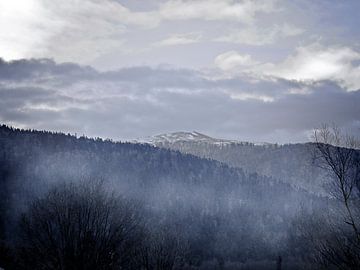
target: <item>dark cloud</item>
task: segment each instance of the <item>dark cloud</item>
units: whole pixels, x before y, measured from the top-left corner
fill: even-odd
[[[347,92],[336,84],[328,81],[316,82],[309,84],[294,81],[267,79],[255,79],[244,75],[229,79],[209,79],[199,72],[191,70],[142,67],[126,68],[109,72],[99,72],[94,69],[70,63],[58,64],[51,60],[45,59],[39,60],[34,59],[6,62],[0,60],[0,120],[5,123],[24,127],[55,130],[120,139],[130,139],[165,132],[181,130],[197,130],[215,136],[256,141],[292,142],[305,140],[308,131],[324,122],[335,122],[358,132],[360,125],[360,91]]]
[[[93,68],[86,66],[80,66],[76,64],[72,63],[66,63],[56,64],[54,60],[48,59],[25,59],[15,60],[7,62],[0,58],[0,79],[4,81],[23,81],[30,80],[34,82],[44,82],[57,79],[58,84],[63,77],[63,82],[70,83],[74,82],[74,80],[85,79],[90,79],[94,77],[99,74]]]

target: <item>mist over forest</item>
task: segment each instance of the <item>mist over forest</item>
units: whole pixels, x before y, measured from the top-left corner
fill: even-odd
[[[272,145],[256,145],[249,143],[234,143],[225,145],[183,140],[172,145],[173,150],[144,143],[125,143],[44,131],[22,130],[3,125],[0,129],[1,223],[1,254],[0,261],[5,269],[88,269],[181,269],[275,269],[280,266],[286,269],[317,269],[324,265],[320,261],[322,257],[317,245],[323,240],[332,241],[339,234],[332,229],[337,226],[345,230],[344,237],[352,234],[341,217],[344,209],[340,202],[327,192],[331,177],[313,156],[316,144]],[[89,259],[89,250],[95,253],[99,248],[96,243],[89,242],[85,236],[99,242],[96,224],[108,210],[110,215],[106,220],[121,217],[121,223],[118,242],[113,244],[108,238],[102,239],[104,245],[114,245],[114,256],[109,258],[102,253],[96,254],[103,259],[95,260]],[[95,214],[92,226],[78,227],[79,218],[84,218],[84,208],[89,215]],[[109,202],[119,213],[114,215],[107,207]],[[80,235],[76,239],[64,237],[68,234]],[[232,158],[236,153],[244,158]],[[239,166],[246,161],[243,169]],[[305,180],[296,182],[296,178]]]

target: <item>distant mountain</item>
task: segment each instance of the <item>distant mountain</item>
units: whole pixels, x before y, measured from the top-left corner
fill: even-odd
[[[218,146],[225,145],[238,144],[242,145],[245,144],[249,144],[248,142],[244,142],[235,140],[231,140],[214,138],[198,132],[194,131],[192,132],[181,132],[167,133],[133,140],[133,142],[138,143],[147,143],[156,146],[160,146],[173,143],[186,142],[200,143],[207,144],[220,145]],[[267,143],[251,143],[253,145],[257,145],[270,146],[273,144]]]
[[[302,188],[312,193],[326,194],[326,188],[328,177],[323,170],[318,167],[313,157],[314,145],[310,143],[281,145],[268,143],[256,143],[232,140],[218,139],[196,132],[174,132],[176,133],[163,134],[139,140],[136,142],[147,143],[162,148],[180,151],[182,153],[191,154],[203,158],[213,159],[224,163],[232,167],[240,168],[244,169],[247,173],[255,172],[262,175],[278,179],[295,187]]]

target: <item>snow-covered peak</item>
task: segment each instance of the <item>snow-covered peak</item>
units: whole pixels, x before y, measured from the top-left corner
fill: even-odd
[[[225,142],[229,142],[231,141],[216,139],[211,137],[195,131],[191,132],[177,132],[157,135],[149,138],[149,142],[154,143],[162,143],[189,142],[203,142],[208,143]]]
[[[135,140],[134,142],[139,143],[146,143],[158,146],[162,144],[171,144],[179,142],[195,142],[211,144],[219,145],[238,144],[244,144],[247,142],[236,141],[238,140],[217,139],[195,131],[191,132],[178,132],[162,134],[144,138]],[[253,143],[253,145],[271,145],[268,143]]]

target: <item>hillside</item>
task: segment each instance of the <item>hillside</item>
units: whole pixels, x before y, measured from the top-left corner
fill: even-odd
[[[291,246],[300,244],[293,239],[292,223],[300,213],[314,213],[322,210],[329,202],[323,198],[312,195],[305,190],[297,188],[271,177],[245,172],[242,169],[231,167],[223,163],[145,144],[113,142],[109,140],[93,139],[43,131],[22,130],[0,126],[0,195],[1,238],[6,242],[12,243],[17,233],[17,224],[20,213],[25,212],[33,199],[41,196],[53,185],[61,182],[88,181],[92,179],[101,179],[108,190],[132,199],[140,200],[148,212],[149,220],[155,218],[177,226],[189,243],[190,253],[205,262],[211,262],[214,258],[243,263],[247,260],[272,260],[280,253],[287,257],[295,256]]]
[[[241,168],[248,173],[255,172],[262,175],[278,179],[295,187],[301,188],[313,193],[325,194],[327,174],[317,166],[313,156],[314,149],[312,143],[282,145],[267,143],[255,143],[232,140],[217,139],[197,132],[177,132],[173,133],[159,135],[138,140],[138,142],[145,143],[162,148],[176,150],[186,154],[191,154],[200,157],[219,161],[236,168]]]

